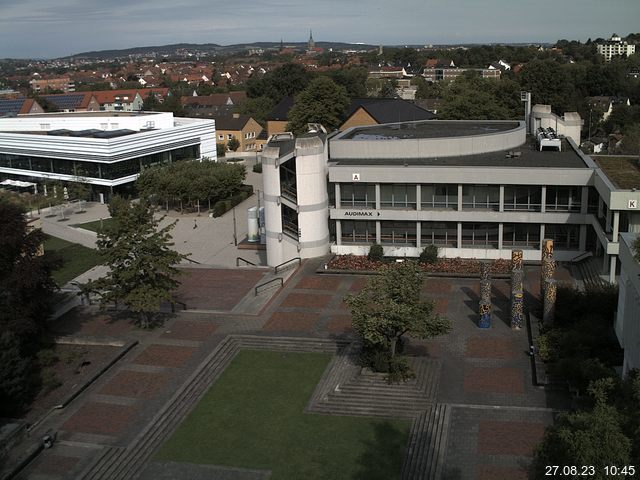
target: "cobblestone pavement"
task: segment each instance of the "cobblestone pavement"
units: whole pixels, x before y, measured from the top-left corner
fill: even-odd
[[[19,478],[60,480],[75,478],[109,446],[124,447],[130,443],[227,334],[250,333],[268,336],[311,337],[342,339],[353,338],[349,312],[342,298],[360,290],[366,282],[366,276],[315,274],[320,260],[306,261],[258,315],[238,315],[229,313],[179,312],[153,331],[138,330],[122,315],[117,320],[88,309],[60,321],[60,330],[67,335],[136,339],[140,343],[67,408],[57,411],[34,434],[49,429],[59,432],[54,448],[44,451]],[[433,358],[442,364],[436,402],[450,405],[451,410],[443,479],[512,479],[525,478],[535,444],[542,438],[544,427],[552,421],[554,409],[563,408],[563,401],[533,384],[526,329],[514,332],[508,325],[508,283],[504,280],[493,281],[494,316],[491,329],[477,328],[478,279],[431,278],[425,283],[424,294],[433,299],[438,311],[452,320],[454,330],[446,336],[425,341],[409,340],[405,353]],[[186,293],[195,297],[190,301],[231,310],[263,275],[264,270],[209,270],[206,274],[212,283],[198,290],[198,280],[193,278],[185,283],[194,287]],[[530,271],[525,279],[531,302],[535,300],[536,272]]]

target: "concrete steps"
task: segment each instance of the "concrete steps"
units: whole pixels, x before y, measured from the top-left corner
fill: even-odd
[[[429,408],[415,418],[411,430],[409,443],[401,475],[401,480],[437,480],[441,479],[445,458],[451,412],[451,407],[446,404],[438,404]]]
[[[583,281],[585,290],[592,288],[597,288],[606,285],[606,282],[601,277],[599,273],[599,260],[592,257],[583,261],[578,264],[578,270]]]

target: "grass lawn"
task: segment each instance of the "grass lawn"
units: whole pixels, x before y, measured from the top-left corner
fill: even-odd
[[[112,218],[106,218],[102,220],[98,220],[81,224],[77,224],[72,226],[88,230],[95,232],[98,232],[101,226],[105,226],[109,224],[113,221]]]
[[[73,243],[55,237],[47,236],[44,244],[45,254],[53,252],[59,255],[62,259],[62,266],[53,272],[52,276],[59,286],[62,286],[74,278],[95,266],[99,264],[99,258],[96,250],[91,249],[78,244]]]
[[[157,453],[157,460],[221,465],[244,468],[272,470],[272,480],[337,480],[341,479],[388,480],[399,478],[410,427],[410,420],[304,414],[303,410],[331,357],[327,354],[307,353],[293,353],[241,350],[223,374],[174,434]]]

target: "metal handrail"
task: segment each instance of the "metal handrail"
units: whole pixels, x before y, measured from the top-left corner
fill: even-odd
[[[299,266],[301,263],[301,259],[300,257],[296,257],[282,263],[278,265],[274,268],[274,272],[277,274],[280,270],[284,270],[283,266],[284,267],[287,266],[292,262],[297,261]]]
[[[271,284],[275,282],[279,282],[280,283],[279,287],[283,287],[283,278],[279,277],[277,277],[255,287],[254,290],[255,296],[257,296],[261,287],[264,287]]]
[[[241,257],[236,257],[236,265],[238,268],[240,261],[242,261],[249,265],[256,266],[257,266],[256,264]]]
[[[587,259],[593,256],[593,252],[589,251],[587,251],[571,259],[570,261],[573,265]]]

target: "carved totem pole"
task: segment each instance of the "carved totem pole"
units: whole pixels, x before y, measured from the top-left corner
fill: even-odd
[[[480,315],[479,328],[491,328],[491,295],[490,264],[486,263],[480,263],[480,292],[479,313]]]
[[[523,250],[512,250],[511,269],[511,307],[510,324],[513,329],[518,329],[522,328],[524,321],[524,281],[523,258]]]
[[[544,239],[542,246],[541,284],[541,298],[543,306],[543,323],[552,323],[555,315],[557,286],[553,278],[555,271],[555,262],[553,259],[553,239]]]

